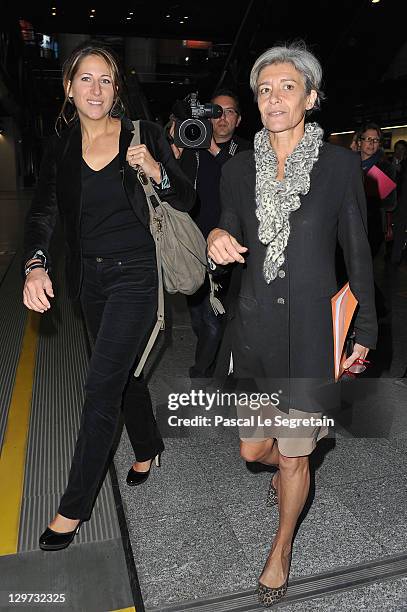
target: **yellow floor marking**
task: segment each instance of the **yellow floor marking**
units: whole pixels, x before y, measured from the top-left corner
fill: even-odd
[[[111,611],[112,612],[136,612],[136,608],[134,607],[130,607],[128,608],[122,609]]]
[[[0,535],[0,555],[15,554],[17,550],[26,458],[26,453],[30,418],[32,391],[40,315],[29,310],[11,399],[0,463],[0,488],[1,508]]]

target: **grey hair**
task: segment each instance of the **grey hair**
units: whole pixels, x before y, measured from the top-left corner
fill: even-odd
[[[250,86],[254,94],[255,100],[257,100],[257,84],[260,72],[265,67],[273,64],[290,63],[294,66],[297,71],[301,73],[304,79],[304,83],[306,95],[310,94],[312,89],[317,92],[317,97],[313,107],[307,114],[315,109],[320,109],[321,101],[326,98],[320,87],[322,79],[322,68],[319,61],[306,47],[305,43],[301,41],[288,44],[271,47],[258,57],[253,66],[250,75]]]

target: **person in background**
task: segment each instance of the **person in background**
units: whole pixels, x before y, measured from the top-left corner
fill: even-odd
[[[394,145],[394,150],[393,155],[391,159],[391,163],[395,170],[395,179],[399,190],[399,188],[402,171],[404,168],[407,155],[407,140],[401,139],[396,141]]]
[[[407,163],[403,163],[398,182],[398,192],[397,207],[394,216],[394,233],[393,246],[391,254],[391,263],[395,265],[399,265],[405,252],[407,241]]]
[[[361,128],[358,140],[358,148],[360,155],[364,177],[366,195],[367,201],[368,223],[368,232],[373,258],[377,255],[384,239],[385,222],[384,219],[384,211],[391,211],[395,209],[396,205],[396,191],[391,192],[384,200],[381,200],[376,187],[368,175],[369,171],[373,166],[377,166],[381,170],[392,180],[396,181],[396,173],[394,167],[386,158],[384,151],[380,146],[382,139],[382,133],[380,127],[376,124],[371,122],[366,124]]]
[[[407,141],[402,139],[396,142],[394,146],[394,153],[391,162],[395,171],[397,187],[397,206],[392,216],[393,232],[393,239],[391,255],[391,263],[397,265],[401,262],[402,254],[406,244],[407,238],[406,230],[407,222]]]
[[[397,180],[395,170],[391,163],[387,160],[383,149],[380,145],[382,141],[382,131],[376,123],[368,122],[361,128],[358,142],[358,146],[364,178],[367,206],[368,236],[373,260],[377,256],[386,237],[386,242],[391,243],[391,213],[395,210],[397,202],[396,190],[392,191],[384,200],[380,198],[376,184],[369,176],[369,170],[375,165],[393,181]],[[388,313],[384,296],[375,283],[376,310],[379,317],[384,317]],[[390,248],[386,246],[386,256]]]
[[[358,142],[360,134],[359,131],[355,131],[354,133],[349,147],[352,151],[357,152],[358,150]]]
[[[142,352],[156,317],[157,307],[157,267],[154,241],[149,230],[149,214],[144,192],[138,180],[136,170],[140,168],[151,178],[158,193],[171,205],[180,210],[190,211],[195,201],[194,190],[174,159],[163,130],[152,122],[140,121],[141,145],[131,146],[133,124],[124,114],[122,77],[117,60],[111,50],[96,43],[86,43],[73,51],[63,66],[64,101],[59,117],[67,128],[50,139],[44,155],[37,189],[26,220],[24,248],[25,283],[23,293],[24,305],[33,311],[44,313],[50,309],[53,292],[49,246],[57,214],[61,217],[65,233],[67,282],[70,297],[80,301],[88,329],[94,343],[86,381],[84,407],[67,486],[56,515],[40,538],[39,545],[42,550],[59,550],[69,546],[83,521],[89,520],[95,499],[107,467],[122,406],[126,426],[136,459],[128,472],[127,485],[134,486],[146,482],[154,457],[158,461],[164,445],[153,414],[149,391],[142,377],[133,377],[134,363]]]
[[[195,186],[197,194],[197,203],[191,214],[205,238],[218,223],[220,214],[220,198],[219,191],[221,171],[224,164],[239,153],[252,148],[251,144],[234,133],[242,121],[240,103],[235,93],[227,89],[221,89],[214,93],[211,102],[222,107],[223,112],[220,118],[212,119],[213,133],[210,149],[180,149],[172,145],[174,154],[179,161],[181,168]],[[224,326],[224,315],[215,315],[209,300],[209,283],[207,279],[205,283],[194,295],[187,297],[192,327],[197,339],[195,354],[195,362],[189,369],[190,378],[204,378],[213,376],[218,351],[222,338]],[[220,281],[221,289],[216,293],[222,301],[227,293],[230,281],[230,274],[225,274]],[[236,275],[233,280],[233,284],[239,284]]]

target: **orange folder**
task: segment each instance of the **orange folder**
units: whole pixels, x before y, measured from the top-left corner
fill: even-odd
[[[334,359],[335,381],[338,381],[343,372],[343,364],[346,359],[344,348],[346,337],[358,302],[350,289],[349,282],[340,289],[336,295],[331,298],[333,328],[334,350]]]

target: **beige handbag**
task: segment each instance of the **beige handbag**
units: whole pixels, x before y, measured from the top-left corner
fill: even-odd
[[[179,292],[188,295],[192,295],[201,287],[204,282],[207,271],[206,250],[206,242],[201,232],[188,213],[177,210],[161,199],[154,188],[149,177],[139,168],[137,174],[146,196],[150,218],[150,230],[155,242],[158,277],[158,296],[157,321],[134,374],[136,377],[140,375],[149,354],[154,344],[160,330],[164,329],[164,289],[171,294]],[[215,314],[221,314],[225,312],[220,300],[214,296],[217,286],[209,273],[210,287],[210,301]],[[140,121],[134,121],[134,135],[130,146],[140,145]]]

